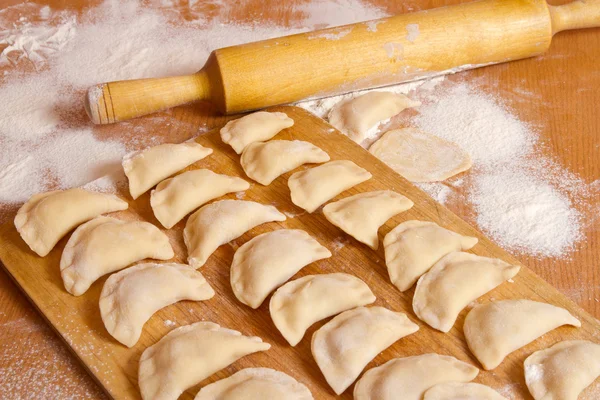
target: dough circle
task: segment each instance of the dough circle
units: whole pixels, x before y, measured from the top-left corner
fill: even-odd
[[[442,181],[469,169],[472,164],[471,157],[462,149],[458,145],[414,128],[405,128],[388,131],[370,147],[369,151],[411,182],[433,182]]]

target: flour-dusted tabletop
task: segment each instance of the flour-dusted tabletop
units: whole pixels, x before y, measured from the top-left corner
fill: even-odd
[[[86,118],[81,101],[84,87],[102,81],[193,72],[202,65],[210,49],[231,44],[439,6],[458,3],[452,0],[390,2],[378,0],[267,1],[182,3],[165,0],[139,6],[134,3],[110,1],[21,3],[0,0],[0,153],[0,221],[10,221],[19,205],[32,191],[82,184],[117,169],[123,153],[157,143],[183,141],[226,121],[205,104],[191,105],[114,126],[93,127]],[[534,256],[529,245],[515,252],[516,257],[593,315],[600,318],[600,216],[600,121],[596,109],[600,99],[600,77],[597,62],[600,57],[600,30],[596,29],[559,33],[544,56],[457,74],[427,88],[423,86],[409,93],[424,100],[423,115],[431,116],[433,104],[448,98],[447,91],[464,84],[505,107],[511,117],[533,137],[533,150],[526,155],[545,162],[545,167],[517,157],[514,164],[522,163],[522,169],[539,168],[537,176],[547,174],[550,194],[560,193],[567,207],[549,207],[577,216],[576,232],[566,232],[574,226],[566,223],[563,230],[549,226],[548,230],[575,244],[560,256]],[[102,398],[100,390],[6,275],[0,271],[0,398]],[[480,182],[481,170],[476,162],[473,170],[444,185],[431,186],[432,194],[465,220],[482,230],[503,227],[480,217],[492,203],[486,198],[483,205],[474,203],[474,191],[486,188]],[[418,120],[419,110],[390,122],[397,124]],[[510,231],[489,235],[503,240]],[[500,185],[514,181],[499,179],[488,183]],[[490,119],[490,131],[497,124],[498,120]]]

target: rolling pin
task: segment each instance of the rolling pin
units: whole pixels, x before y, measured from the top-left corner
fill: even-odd
[[[303,99],[325,97],[356,90],[384,86],[539,55],[547,50],[555,33],[570,29],[600,27],[600,0],[578,0],[562,6],[549,6],[545,0],[483,0],[421,11],[365,22],[213,50],[202,70],[192,75],[104,83],[90,88],[85,98],[86,111],[95,124],[106,124],[129,119],[198,100],[209,100],[223,113],[230,114],[298,101]]]

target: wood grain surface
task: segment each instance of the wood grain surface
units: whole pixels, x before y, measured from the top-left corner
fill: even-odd
[[[563,168],[574,173],[588,184],[600,185],[600,119],[596,110],[600,100],[598,62],[600,58],[600,29],[559,33],[554,37],[549,51],[542,56],[461,73],[448,78],[448,82],[465,81],[475,83],[491,95],[503,100],[517,117],[535,127],[540,139],[540,154],[550,158]],[[0,382],[2,393],[11,398],[87,398],[103,398],[101,391],[59,340],[5,272],[0,270]],[[596,317],[600,317],[600,201],[596,196],[594,207],[583,211],[584,237],[566,258],[538,258],[520,254],[517,258],[581,307]],[[100,140],[135,141],[140,148],[161,141],[177,142],[185,140],[203,130],[222,125],[226,120],[207,104],[198,103],[122,124],[94,128],[94,136]],[[311,0],[246,0],[228,8],[227,19],[233,23],[255,21],[259,26],[273,23],[296,27],[304,15],[298,8]],[[459,3],[467,0],[365,0],[365,4],[378,5],[391,15]],[[185,20],[203,16],[210,20],[225,17],[214,2],[196,2],[192,10],[185,2],[173,2],[169,9],[176,9]],[[456,189],[457,197],[445,205],[472,225],[476,226],[475,213],[467,198],[467,185]],[[53,10],[68,10],[84,16],[90,7],[100,4],[101,0],[38,0],[38,4],[51,6]],[[0,204],[0,219],[5,221],[13,218],[19,204]],[[89,124],[82,105],[68,111],[75,124]],[[0,0],[0,10],[6,11],[11,6],[20,4],[22,0]],[[29,64],[23,63],[18,69],[27,72],[34,72]],[[564,4],[569,0],[550,0],[550,4]],[[153,2],[144,2],[146,7],[161,8]],[[137,135],[140,131],[153,133],[149,136]],[[13,16],[16,20],[22,16],[29,17],[26,13]],[[0,72],[13,66],[0,66]]]
[[[228,198],[241,198],[275,206],[289,217],[285,222],[265,224],[251,230],[232,243],[221,246],[200,270],[218,294],[207,302],[182,302],[164,309],[154,315],[146,325],[140,341],[130,350],[111,338],[104,328],[99,314],[98,301],[103,279],[95,283],[90,291],[79,297],[73,297],[64,290],[59,270],[60,255],[68,237],[64,238],[46,258],[40,258],[29,250],[10,222],[0,227],[0,257],[9,273],[111,397],[121,399],[139,399],[137,384],[138,362],[142,351],[175,327],[203,320],[212,321],[247,335],[256,335],[274,346],[266,352],[250,355],[207,379],[201,385],[223,378],[244,367],[257,366],[271,367],[288,373],[307,385],[317,399],[335,398],[311,356],[310,336],[324,321],[313,325],[299,345],[292,347],[281,337],[270,319],[267,301],[255,311],[237,301],[230,287],[229,268],[236,248],[258,234],[281,228],[304,229],[332,251],[333,257],[312,264],[300,271],[295,277],[318,273],[345,272],[359,277],[370,286],[377,298],[376,304],[404,312],[421,327],[419,332],[400,340],[378,356],[368,367],[376,366],[394,357],[416,355],[431,352],[450,355],[478,365],[467,349],[462,330],[466,309],[462,312],[454,328],[447,334],[439,333],[416,319],[411,306],[413,290],[401,293],[389,282],[382,247],[376,251],[356,241],[326,221],[320,210],[310,214],[291,203],[287,180],[292,172],[282,176],[267,187],[254,183],[244,195],[230,194]],[[339,195],[335,199],[362,192],[389,189],[405,195],[416,203],[413,208],[389,220],[380,230],[380,239],[400,222],[413,219],[432,221],[461,234],[478,237],[480,241],[471,252],[488,257],[497,257],[514,265],[520,262],[495,245],[450,211],[433,200],[369,153],[320,119],[302,109],[294,107],[276,107],[271,110],[286,112],[296,124],[280,133],[274,139],[297,139],[310,141],[327,152],[333,160],[350,159],[373,174],[373,178]],[[477,380],[519,398],[526,398],[522,364],[525,357],[560,340],[575,339],[595,340],[600,329],[599,322],[527,268],[523,266],[513,282],[508,282],[479,299],[479,303],[493,300],[526,298],[551,303],[568,309],[583,322],[582,328],[562,327],[508,356],[501,366],[491,372],[481,372]],[[223,143],[216,130],[199,137],[196,141],[215,150],[213,154],[187,168],[208,168],[219,173],[244,177],[238,157],[231,148]],[[134,201],[130,201],[130,209],[116,214],[121,219],[140,219],[158,224],[149,205],[149,192]],[[184,261],[187,253],[183,244],[182,231],[187,218],[167,232],[174,247],[177,261]],[[125,184],[117,193],[124,198],[129,198]],[[186,392],[185,398],[192,398],[198,387]],[[352,398],[350,388],[341,398]],[[595,385],[589,390],[596,394],[600,393]]]

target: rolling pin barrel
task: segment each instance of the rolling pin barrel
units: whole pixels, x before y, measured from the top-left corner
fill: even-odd
[[[457,5],[395,16],[378,20],[294,35],[215,50],[202,70],[195,74],[186,76],[105,83],[91,88],[86,97],[86,109],[93,122],[99,124],[117,122],[197,100],[210,100],[222,113],[235,113],[317,97],[323,97],[356,90],[388,85],[539,55],[549,48],[553,34],[563,30],[600,26],[600,0],[579,0],[563,6],[548,6],[544,0],[482,0]]]

